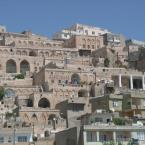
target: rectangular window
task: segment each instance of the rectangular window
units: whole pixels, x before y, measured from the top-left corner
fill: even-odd
[[[118,102],[117,101],[113,101],[112,104],[113,107],[117,107],[118,106]]]
[[[18,136],[18,142],[27,142],[27,136]]]
[[[97,136],[95,131],[88,131],[87,134],[87,142],[97,142]]]

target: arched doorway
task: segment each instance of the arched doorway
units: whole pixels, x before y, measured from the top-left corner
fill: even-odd
[[[16,73],[16,62],[13,60],[11,59],[7,61],[6,66],[6,73]]]
[[[76,74],[72,74],[71,79],[71,83],[74,84],[80,84],[80,76],[79,75],[75,73]]]
[[[30,71],[30,67],[29,63],[25,60],[23,60],[20,64],[20,71],[22,74],[26,74],[27,71]]]
[[[38,107],[45,108],[50,108],[50,102],[47,100],[49,99],[43,98],[41,99],[40,100],[38,104]]]

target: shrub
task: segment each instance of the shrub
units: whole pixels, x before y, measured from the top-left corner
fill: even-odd
[[[15,76],[15,79],[24,79],[24,74],[19,74]]]
[[[125,120],[121,118],[113,118],[113,123],[116,125],[125,125]]]

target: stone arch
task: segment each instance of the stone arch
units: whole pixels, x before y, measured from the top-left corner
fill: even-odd
[[[20,67],[20,71],[23,75],[24,74],[28,71],[30,71],[30,67],[29,63],[25,60],[23,60],[22,62],[21,60]]]
[[[88,97],[89,96],[88,93],[89,93],[86,89],[82,89],[78,91],[78,97]]]
[[[27,51],[22,51],[22,55],[27,55]]]
[[[49,57],[49,52],[45,52],[45,56],[48,57]]]
[[[7,61],[6,64],[6,73],[16,73],[17,72],[16,67],[16,62],[13,60],[11,59]]]
[[[15,98],[16,96],[16,94],[14,90],[9,88],[7,89],[5,89],[4,93],[4,97],[7,98]]]
[[[29,56],[37,56],[36,52],[32,51],[30,51],[29,54]]]
[[[42,113],[41,116],[41,122],[44,124],[46,124],[47,119],[44,113]]]
[[[46,98],[41,98],[38,103],[38,107],[45,108],[50,108],[50,103],[48,99]]]
[[[17,55],[21,55],[21,51],[19,50],[17,51],[16,52]]]
[[[4,50],[3,53],[4,54],[9,54],[8,50]]]
[[[36,114],[34,113],[31,118],[31,122],[36,123],[38,122],[38,118]]]
[[[80,76],[76,73],[74,73],[73,75],[72,73],[71,79],[71,83],[74,84],[80,84],[81,78],[80,80]]]
[[[30,122],[30,120],[27,114],[25,113],[23,116],[24,123],[25,122]]]
[[[40,56],[44,56],[44,52],[43,54],[42,50],[39,54]]]

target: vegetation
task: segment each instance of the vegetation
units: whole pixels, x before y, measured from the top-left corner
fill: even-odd
[[[110,61],[108,58],[105,58],[104,62],[104,66],[107,67],[109,67]]]
[[[3,99],[4,95],[4,89],[1,85],[0,87],[0,101]]]
[[[125,125],[125,120],[121,118],[113,118],[113,123],[116,125]]]
[[[15,76],[15,79],[24,79],[25,75],[24,77],[24,74],[19,74]]]

